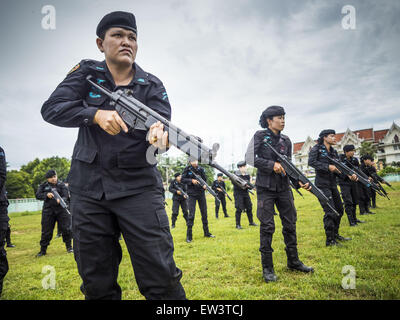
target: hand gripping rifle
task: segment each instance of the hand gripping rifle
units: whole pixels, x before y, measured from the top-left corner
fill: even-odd
[[[189,197],[187,193],[175,183],[174,186],[178,191],[180,191],[183,196],[187,199]]]
[[[214,160],[219,147],[216,142],[211,149],[209,148],[196,138],[186,133],[182,130],[174,125],[168,120],[156,112],[133,97],[128,90],[127,93],[122,90],[118,90],[113,92],[91,80],[94,79],[90,74],[86,79],[95,88],[106,95],[111,99],[111,104],[115,105],[115,109],[120,116],[131,130],[142,130],[147,131],[155,123],[159,121],[164,125],[164,130],[168,132],[168,137],[169,143],[185,153],[192,159],[197,160],[201,163],[208,164],[224,174],[236,185],[243,189],[253,189],[254,187],[251,183],[226,170],[222,167]]]
[[[293,190],[294,189],[303,199],[304,197],[300,191],[294,186],[293,182],[289,179],[289,183]]]
[[[194,172],[195,171],[190,170],[190,172],[192,172],[195,177],[196,180],[200,182],[201,187],[206,186],[207,191],[218,201],[216,202],[220,202],[220,200],[217,195],[210,187],[202,178],[202,177]]]
[[[382,186],[379,181],[379,177],[380,178],[376,173],[372,173],[371,175],[373,180],[373,182],[369,182],[372,184],[370,185],[375,185],[384,195],[389,201],[390,199],[386,191]],[[361,175],[361,176],[369,181],[369,177],[361,170],[348,161],[346,161],[350,166],[351,168]]]
[[[354,170],[350,168],[342,162],[335,159],[326,154],[323,154],[324,158],[325,157],[331,162],[344,174],[348,176],[356,175],[358,179],[358,181],[366,187],[371,188],[376,191],[379,195],[384,197],[385,195],[381,192],[379,188],[375,183],[371,182],[365,174],[361,174],[361,172],[357,170],[357,171]]]
[[[282,166],[286,172],[292,179],[300,181],[303,185],[308,183],[311,188],[310,192],[316,196],[322,204],[327,206],[332,212],[338,216],[340,216],[336,210],[330,203],[330,199],[317,187],[290,161],[286,155],[281,154],[271,145],[269,140],[265,139],[264,145],[270,149],[277,157],[279,162]]]
[[[231,202],[232,200],[225,189],[217,182],[217,188],[220,188],[222,191],[227,197]]]
[[[390,183],[385,180],[376,173],[372,173],[371,175],[374,180],[377,184],[379,183],[383,183],[388,186],[392,189],[394,190],[394,189]]]
[[[59,200],[61,207],[65,209],[66,212],[70,215],[71,215],[70,211],[69,211],[67,206],[63,198],[61,197],[56,188],[51,188],[51,192],[52,192],[56,200]]]

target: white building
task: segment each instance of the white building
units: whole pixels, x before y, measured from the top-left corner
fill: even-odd
[[[339,153],[343,153],[343,147],[348,144],[354,145],[356,149],[355,157],[359,157],[359,150],[361,146],[361,143],[365,141],[370,142],[378,148],[376,156],[377,163],[381,166],[383,161],[384,162],[389,165],[393,162],[400,162],[400,128],[397,124],[393,122],[392,126],[388,129],[374,131],[373,128],[352,131],[348,129],[343,133],[337,133],[336,136],[337,145],[335,147]],[[310,150],[317,142],[310,137],[307,137],[306,141],[302,142],[294,143],[293,148],[293,159],[296,166],[307,175],[314,175],[314,169],[308,166],[308,154]]]

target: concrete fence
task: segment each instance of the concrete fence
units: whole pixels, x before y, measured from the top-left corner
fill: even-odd
[[[35,199],[36,198],[25,198],[21,199],[8,199],[9,203],[8,210],[9,213],[19,212],[32,211],[41,211],[43,205],[43,201]]]

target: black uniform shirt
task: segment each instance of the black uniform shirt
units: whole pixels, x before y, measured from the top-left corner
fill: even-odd
[[[358,159],[354,157],[352,157],[349,159],[348,160],[344,154],[341,154],[339,157],[340,161],[350,168],[356,167],[354,168],[359,168],[359,164],[360,166]],[[350,185],[357,182],[355,182],[351,181],[348,177],[349,176],[342,174],[344,175],[339,175],[337,178],[337,183],[338,181],[339,185]]]
[[[271,141],[271,145],[280,153],[287,156],[290,161],[291,158],[292,144],[289,138],[285,135],[281,134],[276,135],[269,129],[257,131],[250,142],[246,154],[246,162],[257,168],[256,186],[278,192],[289,190],[289,183],[288,176],[283,176],[274,172],[274,165],[277,161],[277,157],[265,144],[267,140]],[[298,181],[293,181],[294,185],[298,187]]]
[[[146,139],[146,131],[137,130],[127,133],[122,131],[114,136],[107,133],[97,125],[92,123],[97,109],[110,110],[115,110],[109,103],[109,99],[89,84],[86,80],[87,75],[92,75],[98,83],[113,91],[120,89],[129,89],[133,91],[133,96],[140,101],[169,120],[171,116],[171,109],[165,89],[161,81],[156,77],[144,71],[135,63],[133,64],[134,72],[134,79],[126,86],[116,86],[105,61],[83,60],[67,76],[58,86],[43,106],[41,111],[44,120],[52,124],[63,127],[79,127],[79,132],[72,156],[71,169],[68,178],[69,186],[71,193],[77,193],[99,200],[105,193],[105,198],[109,200],[143,192],[150,189],[156,185],[162,187],[162,181],[161,176],[154,163],[149,163],[146,159],[146,152],[150,145]]]
[[[329,160],[325,155],[329,155],[331,158],[338,159],[338,154],[336,150],[332,147],[331,147],[329,152],[324,144],[317,144],[309,151],[309,156],[308,165],[314,168],[316,173],[315,182],[316,187],[337,187],[336,177],[339,176],[335,173],[332,173],[329,169],[329,165],[331,164]]]
[[[221,181],[215,180],[212,185],[211,188],[216,192],[218,196],[225,196],[225,193],[222,191],[217,190],[217,188],[221,188],[221,185],[226,191],[226,187],[224,181]]]
[[[43,208],[49,208],[49,207],[57,209],[61,209],[62,207],[57,202],[55,198],[56,197],[51,198],[51,199],[47,197],[47,194],[52,192],[52,188],[56,188],[57,191],[63,200],[67,203],[69,195],[68,190],[65,184],[59,181],[55,184],[52,184],[47,181],[40,185],[36,193],[36,197],[38,200],[42,200],[44,201],[43,206]]]
[[[6,161],[5,154],[4,150],[0,147],[0,203],[8,204],[5,187],[7,171],[6,166]]]
[[[7,207],[8,205],[8,201],[6,193],[5,185],[6,179],[7,170],[6,169],[6,162],[4,150],[0,147],[0,206],[3,207]],[[1,222],[5,222],[9,221],[9,217],[8,217],[6,208],[0,208],[0,220]]]
[[[207,179],[204,168],[203,168],[199,166],[195,169],[193,166],[189,165],[184,170],[182,174],[182,178],[181,179],[182,183],[186,184],[187,186],[188,195],[198,195],[206,191],[203,188],[200,184],[196,184],[196,185],[192,183],[192,179],[197,179],[191,171],[193,171],[198,175],[207,183]]]
[[[184,191],[185,193],[187,190],[187,186],[181,182],[180,183],[175,179],[170,183],[169,190],[172,194],[173,192],[173,200],[183,200],[185,199],[182,193],[181,195],[177,194],[178,189],[176,188],[178,187]]]
[[[233,184],[233,189],[235,199],[236,198],[242,196],[249,196],[249,194],[248,189],[243,189],[239,187],[235,184]],[[241,170],[237,170],[235,173],[236,175],[245,180],[249,182],[250,182],[250,175],[246,174],[243,175],[240,171]]]

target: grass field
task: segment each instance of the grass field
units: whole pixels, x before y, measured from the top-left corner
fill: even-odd
[[[390,201],[377,196],[377,209],[372,210],[378,214],[358,217],[368,222],[355,227],[349,227],[347,216],[343,215],[340,232],[344,236],[349,236],[354,239],[345,243],[343,247],[326,247],[322,219],[323,213],[315,197],[303,191],[305,199],[295,194],[295,201],[298,211],[297,231],[299,256],[306,265],[313,266],[315,270],[314,274],[305,274],[289,271],[286,266],[286,258],[279,217],[275,217],[276,229],[273,241],[275,271],[279,278],[278,282],[266,284],[262,278],[259,249],[259,227],[248,227],[247,215],[242,214],[243,231],[235,229],[234,204],[228,201],[228,218],[215,218],[213,197],[208,197],[208,215],[210,230],[217,238],[211,239],[203,237],[200,213],[197,211],[193,234],[194,240],[190,245],[185,242],[186,228],[180,212],[176,228],[171,230],[174,240],[175,248],[174,257],[177,265],[183,272],[182,283],[189,299],[221,300],[226,299],[252,299],[256,300],[269,299],[400,299],[400,183],[393,183],[395,190],[386,188],[389,193]],[[7,249],[10,269],[5,278],[2,299],[16,300],[45,299],[84,299],[79,289],[81,282],[72,253],[67,254],[61,238],[52,240],[46,256],[35,259],[35,254],[39,251],[40,229],[40,212],[28,214],[11,214],[12,240],[16,247]],[[125,243],[121,241],[123,249],[123,259],[120,266],[119,283],[123,291],[123,299],[143,299],[138,290]],[[347,265],[353,266],[356,273],[355,289],[342,289],[342,278],[348,274],[342,274],[342,268]],[[42,280],[47,274],[41,272],[45,266],[53,266],[56,273],[56,288],[44,290],[42,286]],[[256,211],[256,197],[252,195],[254,216]],[[167,210],[170,217],[172,204],[169,199]]]

